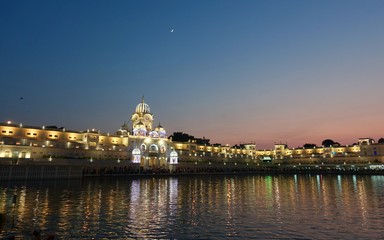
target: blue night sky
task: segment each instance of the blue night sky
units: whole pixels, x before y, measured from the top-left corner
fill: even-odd
[[[343,144],[351,144],[361,137],[384,138],[383,127],[384,113],[382,105],[384,98],[384,0],[363,0],[314,1],[308,0],[231,1],[219,0],[176,1],[35,1],[1,0],[0,5],[0,76],[1,82],[0,109],[0,122],[10,120],[28,125],[55,125],[74,130],[96,128],[104,132],[114,132],[130,117],[143,95],[155,118],[155,126],[160,121],[170,135],[173,131],[182,131],[192,135],[211,139],[211,143],[234,144],[254,141],[260,148],[271,148],[275,142],[287,143],[292,148],[308,142],[320,145],[322,140],[330,138]]]

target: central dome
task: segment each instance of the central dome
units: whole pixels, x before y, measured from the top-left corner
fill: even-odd
[[[144,102],[144,98],[143,96],[141,103],[139,103],[136,107],[136,111],[134,112],[139,113],[150,113],[150,110],[149,105]]]

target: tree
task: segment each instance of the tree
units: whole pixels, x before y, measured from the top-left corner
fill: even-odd
[[[316,146],[316,144],[311,143],[307,143],[302,146],[306,149],[313,148],[317,147]]]
[[[336,143],[334,141],[330,139],[327,139],[323,141],[322,144],[324,147],[330,147],[334,145]]]
[[[378,141],[378,143],[384,143],[384,138],[380,138]]]
[[[173,140],[171,141],[183,142],[187,142],[192,139],[194,139],[194,136],[192,136],[188,134],[181,132],[174,132],[169,138]]]
[[[180,132],[175,132],[168,138],[171,139],[173,140],[171,141],[182,142],[191,142],[193,141],[197,143],[197,144],[204,145],[209,145],[210,139],[206,139],[205,137],[201,138],[196,138],[193,136],[186,133]]]

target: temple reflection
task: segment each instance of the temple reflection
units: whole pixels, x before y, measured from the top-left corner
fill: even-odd
[[[334,220],[335,214],[344,222],[359,221],[366,228],[379,224],[369,214],[381,207],[381,198],[383,194],[384,176],[328,175],[274,175],[270,176],[254,175],[255,176],[232,177],[215,176],[126,179],[90,179],[74,185],[65,184],[60,186],[54,185],[43,186],[39,184],[33,185],[22,184],[12,188],[6,187],[0,188],[0,211],[11,217],[15,215],[14,229],[34,228],[58,229],[65,234],[80,236],[89,236],[106,228],[115,230],[108,232],[108,237],[116,233],[116,237],[133,236],[140,238],[155,238],[155,231],[165,233],[171,231],[201,231],[211,223],[211,219],[200,217],[207,214],[215,218],[215,224],[222,226],[227,237],[240,237],[239,224],[271,224],[269,218],[281,230],[296,221],[305,226],[315,215],[320,223],[312,222],[312,225]],[[14,193],[17,197],[14,207],[12,202]],[[11,227],[8,221],[7,229]],[[185,228],[180,226],[190,226]]]

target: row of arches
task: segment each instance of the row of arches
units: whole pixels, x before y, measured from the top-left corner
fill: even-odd
[[[134,148],[132,152],[132,159],[133,163],[141,163],[142,157],[142,153],[140,149],[138,148]],[[174,150],[172,150],[170,154],[168,160],[169,158],[169,164],[178,164],[178,153]],[[158,151],[158,146],[154,144],[153,144],[149,146],[150,150],[151,150],[152,147],[153,152],[154,151]],[[142,146],[145,145],[144,143]]]
[[[162,154],[166,152],[166,147],[163,145],[157,146],[159,145],[154,144],[150,144],[148,147],[145,143],[142,143],[140,147],[139,151],[144,152],[142,153],[146,152],[155,154],[162,153]]]

